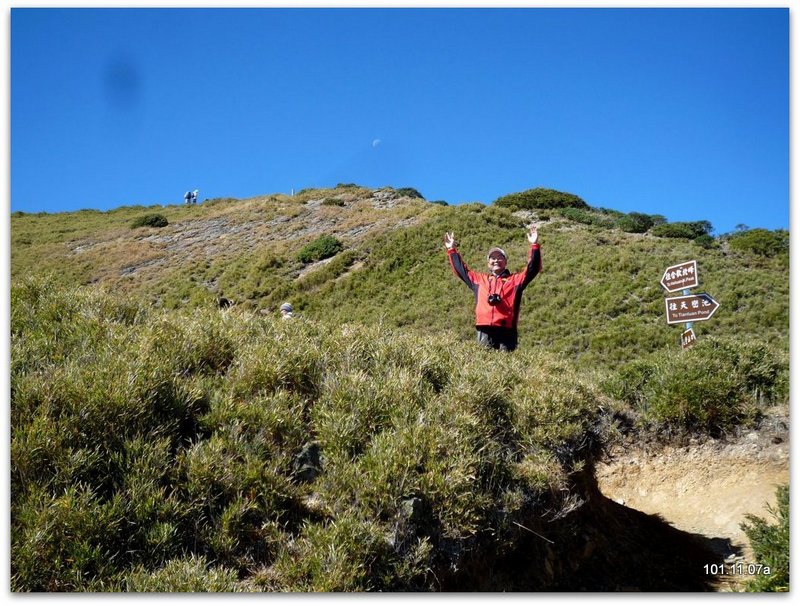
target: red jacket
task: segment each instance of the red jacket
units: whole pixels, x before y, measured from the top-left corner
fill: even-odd
[[[538,243],[531,245],[526,271],[512,274],[506,269],[498,278],[491,274],[477,273],[469,269],[455,248],[448,250],[448,258],[454,272],[474,292],[476,304],[476,326],[516,328],[518,320],[523,290],[536,276],[542,269],[540,248]],[[500,295],[500,302],[494,306],[488,303],[489,296],[496,293]]]

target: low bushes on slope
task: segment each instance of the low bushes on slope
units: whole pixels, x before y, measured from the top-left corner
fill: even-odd
[[[167,219],[163,215],[155,213],[156,214],[149,214],[138,217],[131,222],[131,228],[146,227],[156,227],[158,228],[167,226],[169,223]]]
[[[559,510],[570,496],[569,476],[589,454],[601,396],[562,362],[539,352],[499,355],[450,338],[407,335],[379,327],[333,326],[296,320],[289,322],[208,308],[181,313],[159,311],[88,290],[61,290],[46,282],[30,280],[12,286],[11,343],[11,586],[13,591],[256,591],[329,591],[436,589],[441,578],[484,545],[512,545],[523,530]]]
[[[605,389],[609,394],[622,400],[641,413],[643,422],[659,426],[698,431],[724,432],[739,424],[752,422],[771,404],[785,402],[788,395],[788,357],[776,349],[755,341],[706,337],[688,351],[674,349],[655,353],[624,365],[605,383]]]
[[[788,255],[790,241],[789,232],[785,230],[778,230],[772,231],[759,228],[740,231],[725,236],[725,240],[728,244],[730,249],[740,251],[749,252],[766,257],[774,257],[782,255]]]
[[[650,231],[653,235],[668,238],[680,238],[695,239],[705,235],[709,235],[713,228],[710,222],[703,220],[704,221],[684,222],[676,222],[664,223],[654,226]]]

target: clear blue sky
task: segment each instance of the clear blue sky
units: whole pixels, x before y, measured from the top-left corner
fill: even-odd
[[[593,206],[665,215],[670,221],[710,220],[719,235],[737,226],[789,228],[789,9],[274,9],[11,9],[11,211],[64,211],[135,204],[180,204],[186,189],[199,189],[199,198],[251,196],[352,182],[367,186],[415,187],[429,200],[490,203],[503,194],[541,186],[577,194]]]

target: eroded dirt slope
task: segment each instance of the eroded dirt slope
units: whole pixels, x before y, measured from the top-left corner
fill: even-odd
[[[603,495],[627,507],[649,514],[657,514],[675,528],[717,540],[721,560],[734,558],[747,563],[756,563],[746,535],[741,527],[748,513],[773,521],[766,504],[776,507],[776,486],[789,483],[790,473],[789,465],[790,453],[788,416],[773,417],[756,431],[744,432],[733,440],[692,441],[686,444],[656,447],[630,445],[615,447],[604,462],[597,465],[596,474],[598,485]]]

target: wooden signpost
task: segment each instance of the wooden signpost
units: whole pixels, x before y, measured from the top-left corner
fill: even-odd
[[[668,297],[665,300],[667,323],[671,325],[685,323],[685,329],[681,336],[681,345],[683,349],[688,349],[696,343],[696,336],[692,327],[692,322],[708,320],[719,307],[719,303],[706,293],[691,295],[689,289],[697,287],[699,283],[699,278],[696,259],[668,267],[665,271],[660,282],[663,288],[669,293],[682,290],[682,296]]]

